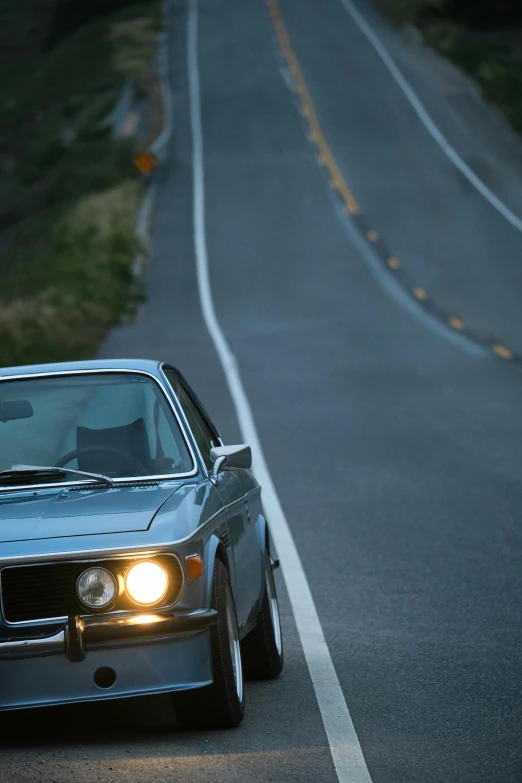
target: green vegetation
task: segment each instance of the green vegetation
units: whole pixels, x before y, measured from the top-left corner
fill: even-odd
[[[422,17],[440,17],[459,22],[469,28],[484,29],[498,28],[522,21],[522,7],[519,0],[381,0],[381,5],[388,7],[390,12],[396,19],[405,22],[411,22]]]
[[[432,0],[379,0],[379,3],[398,25],[412,24],[420,29],[427,44],[451,60],[472,76],[482,88],[485,98],[500,107],[517,130],[522,133],[522,11],[518,3],[505,1],[497,4],[481,2]],[[509,22],[509,27],[499,26]]]
[[[0,365],[68,359],[91,356],[111,324],[118,322],[135,303],[138,293],[131,269],[137,249],[135,221],[142,190],[132,163],[132,141],[114,137],[105,121],[129,78],[138,92],[154,50],[160,19],[160,4],[157,0],[133,3],[124,9],[81,26],[49,47],[46,42],[57,0],[0,0],[0,65],[3,74],[0,91],[3,113],[0,131]]]

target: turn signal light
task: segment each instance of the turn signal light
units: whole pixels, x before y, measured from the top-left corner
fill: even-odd
[[[203,563],[201,557],[198,555],[192,555],[185,558],[186,562],[187,574],[189,580],[194,580],[200,577],[203,573]]]

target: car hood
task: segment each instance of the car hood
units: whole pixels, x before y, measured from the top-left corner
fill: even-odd
[[[154,486],[135,486],[73,490],[62,488],[47,489],[36,492],[17,491],[0,494],[0,543],[103,534],[146,531],[162,505],[184,485],[180,483],[169,482]]]

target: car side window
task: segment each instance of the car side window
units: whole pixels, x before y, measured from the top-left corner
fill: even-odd
[[[193,434],[206,467],[209,472],[212,468],[212,461],[210,457],[210,450],[215,446],[219,445],[214,433],[196,404],[185,388],[178,376],[171,370],[165,368],[164,373],[168,380],[175,394],[184,413],[190,428]]]

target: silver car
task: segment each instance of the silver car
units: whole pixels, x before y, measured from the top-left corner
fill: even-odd
[[[283,667],[283,648],[268,528],[261,504],[261,489],[250,471],[251,453],[247,445],[226,446],[189,384],[173,366],[152,361],[114,360],[0,369],[0,706],[1,710],[170,692],[181,727],[237,727],[245,710],[244,675],[262,680],[276,677]]]

